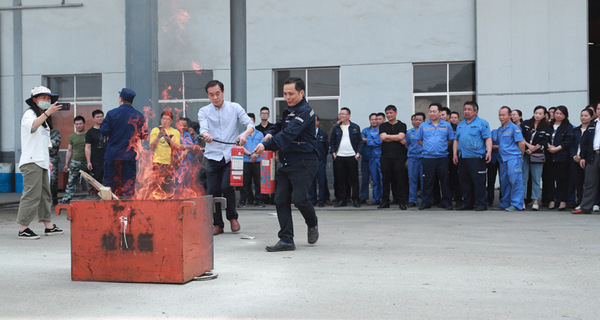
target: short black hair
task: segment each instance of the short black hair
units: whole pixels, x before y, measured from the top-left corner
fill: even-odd
[[[436,107],[438,110],[438,112],[441,112],[443,109],[442,105],[439,103],[431,103],[428,108],[428,111],[432,106],[436,106]]]
[[[269,108],[265,106],[264,106],[260,109],[261,113],[263,110],[266,110],[270,112]]]
[[[451,112],[450,108],[446,107],[441,107],[443,108],[439,109],[440,112],[444,111],[445,112],[449,115],[448,116],[452,113]]]
[[[304,91],[305,89],[305,82],[301,78],[295,77],[290,77],[286,79],[283,84],[285,85],[288,84],[295,84],[295,87],[296,91]]]
[[[426,119],[426,117],[425,113],[421,112],[418,112],[414,114],[411,118],[412,121],[412,117],[418,116],[422,116],[423,117],[423,121],[427,120]]]
[[[342,110],[346,110],[350,116],[351,114],[351,113],[350,109],[346,107],[343,107],[339,110],[341,111]]]
[[[205,87],[205,91],[208,92],[208,89],[215,86],[217,84],[224,93],[224,84],[218,80],[212,80],[208,82]]]
[[[315,121],[320,121],[320,120],[319,116],[315,114]]]
[[[84,124],[85,122],[85,118],[83,116],[79,115],[80,116],[76,116],[74,119],[74,124],[77,121],[83,121]]]
[[[477,111],[479,110],[479,108],[478,104],[474,101],[468,101],[464,103],[463,106],[464,107],[465,105],[469,105],[473,106],[474,110]],[[520,115],[522,115],[521,113]]]
[[[386,105],[385,111],[392,110],[395,112],[397,112],[397,110],[396,106],[392,105],[388,105],[387,107]]]
[[[381,112],[377,113],[378,118],[380,116],[384,118],[385,118],[385,113]]]
[[[179,119],[179,120],[186,121],[188,127],[192,126],[191,125],[191,119],[184,117],[180,118]]]
[[[98,109],[94,110],[92,113],[92,117],[95,117],[95,115],[100,114],[104,115],[104,112],[102,110]]]
[[[256,120],[255,114],[253,113],[247,113],[248,117],[252,118],[252,119]]]
[[[369,115],[369,119],[371,119],[372,115],[373,116],[377,117],[377,113],[372,113]]]
[[[506,106],[502,106],[499,110],[503,109],[507,109],[509,114],[513,111],[512,110],[510,107]]]

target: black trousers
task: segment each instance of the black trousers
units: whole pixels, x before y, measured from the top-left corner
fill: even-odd
[[[450,206],[451,202],[451,193],[448,181],[448,157],[442,157],[440,158],[423,158],[423,179],[422,202],[422,206],[431,206],[433,202],[433,192],[435,176],[439,179],[441,187],[441,200],[440,205],[445,206]]]
[[[492,206],[494,202],[495,194],[495,186],[497,175],[499,170],[499,166],[498,162],[491,162],[486,164],[487,170],[487,198],[488,206]]]
[[[394,197],[398,196],[398,204],[406,204],[408,200],[408,172],[405,166],[406,158],[380,158],[383,184],[382,195],[382,202],[390,202],[390,189],[394,195]]]
[[[335,188],[337,188],[340,201],[346,201],[350,196],[352,200],[359,200],[359,189],[358,166],[358,160],[354,156],[346,157],[337,156],[333,162],[333,166],[337,179]],[[350,190],[346,187],[350,184]]]
[[[565,202],[567,198],[568,190],[567,192],[569,171],[568,168],[568,161],[555,162],[551,160],[544,163],[544,170],[548,167],[548,176],[549,180],[547,186],[548,201]],[[544,183],[543,187],[546,187],[546,182],[544,179]]]
[[[293,243],[294,234],[291,205],[293,203],[303,216],[308,227],[313,227],[317,225],[318,221],[314,207],[308,197],[308,191],[313,181],[317,171],[318,165],[318,160],[301,160],[278,169],[276,175],[277,186],[275,196],[275,202],[280,229],[278,236],[280,240],[289,243]]]
[[[211,195],[214,197],[223,195],[226,199],[227,204],[226,211],[226,218],[229,220],[238,219],[238,214],[236,210],[235,196],[235,192],[234,188],[230,186],[230,179],[231,167],[230,162],[227,162],[223,159],[216,161],[208,159],[206,163],[207,189],[207,194]],[[224,224],[221,207],[220,203],[217,203],[213,214],[213,224],[223,228]]]
[[[458,173],[461,177],[460,181],[463,201],[463,205],[468,206],[487,207],[487,200],[486,177],[487,179],[486,170],[486,166],[485,159],[481,158],[459,158],[458,167]]]
[[[243,180],[243,187],[240,191],[240,203],[246,203],[247,200],[250,204],[254,201],[258,204],[264,201],[263,196],[261,192],[261,179],[260,174],[261,166],[260,162],[244,162],[244,166],[243,169],[244,173]],[[252,191],[252,185],[254,185],[254,194]]]

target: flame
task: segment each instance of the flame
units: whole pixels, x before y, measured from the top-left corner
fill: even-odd
[[[134,119],[129,121],[136,129],[136,133],[129,142],[129,148],[135,150],[137,154],[136,159],[138,168],[136,178],[136,185],[134,199],[181,199],[202,196],[206,193],[203,188],[198,174],[202,168],[200,161],[201,151],[199,147],[192,151],[185,150],[173,150],[171,165],[160,168],[153,161],[153,155],[154,151],[149,147],[149,141],[142,141],[140,135],[137,131],[139,120]],[[145,123],[142,126],[142,135],[144,140],[148,139],[148,120],[153,119],[156,115],[150,106],[144,106]],[[178,120],[179,116],[176,113],[174,121]],[[171,111],[171,108],[166,107],[164,111]],[[184,128],[179,128],[180,133]]]
[[[191,62],[191,66],[195,72],[196,73],[200,75],[201,74],[202,74],[201,68],[199,64],[197,62],[193,61]]]

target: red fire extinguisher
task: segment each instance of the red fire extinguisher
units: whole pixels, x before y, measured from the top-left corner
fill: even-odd
[[[240,146],[234,146],[231,151],[231,167],[230,182],[230,186],[234,187],[239,186],[243,186],[243,177],[244,155],[244,147]]]
[[[274,151],[264,151],[263,156],[261,163],[261,194],[271,194],[275,193],[275,168]]]

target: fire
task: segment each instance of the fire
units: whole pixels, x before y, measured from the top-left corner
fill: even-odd
[[[190,153],[188,150],[173,150],[171,164],[167,178],[158,177],[154,168],[153,155],[154,151],[149,146],[149,140],[141,141],[138,137],[138,131],[136,135],[130,140],[129,147],[134,149],[137,153],[137,168],[136,185],[134,199],[182,199],[203,196],[205,193],[199,178],[199,173],[202,168],[202,165],[199,160],[200,152],[199,148]],[[150,106],[145,106],[144,111],[146,121],[143,126],[143,131],[148,133],[148,120],[154,118],[155,114]],[[137,128],[135,120],[130,120],[130,124]],[[178,113],[174,117],[174,124],[179,118]],[[165,111],[171,111],[171,108],[165,108]]]
[[[195,72],[196,73],[200,75],[201,74],[202,74],[201,68],[199,64],[197,62],[193,61],[191,62],[191,66]]]

